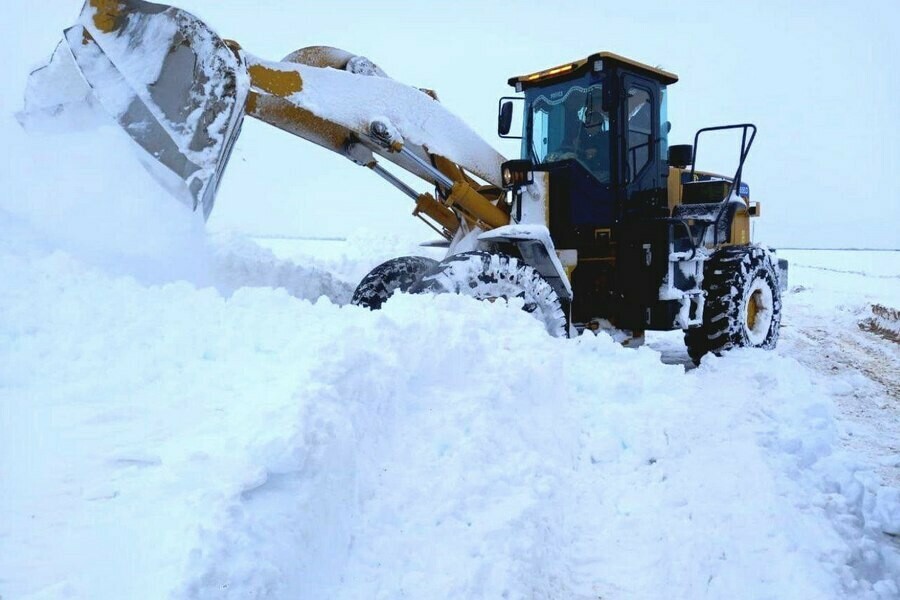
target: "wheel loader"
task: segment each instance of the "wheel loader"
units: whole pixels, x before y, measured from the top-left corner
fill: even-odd
[[[521,157],[508,160],[441,104],[435,91],[400,84],[369,59],[338,49],[319,46],[301,49],[276,62],[258,58],[233,41],[223,39],[200,19],[178,8],[137,0],[87,0],[76,24],[67,29],[49,64],[30,75],[24,117],[65,114],[87,105],[107,112],[134,141],[148,170],[176,197],[208,217],[244,117],[253,117],[337,153],[375,173],[413,201],[413,213],[439,234],[446,258],[400,257],[376,267],[358,286],[352,303],[376,310],[396,292],[466,294],[482,300],[515,299],[554,336],[571,336],[608,327],[628,332],[638,342],[646,330],[683,330],[691,359],[737,347],[773,348],[778,338],[787,267],[771,249],[751,242],[750,220],[760,215],[760,203],[753,201],[742,171],[757,132],[750,123],[706,128],[696,133],[692,145],[669,145],[668,89],[679,80],[673,73],[606,52],[508,80],[516,95],[499,100],[498,135],[521,139]],[[737,132],[741,139],[735,174],[727,176],[696,169],[699,143],[717,131]],[[388,164],[416,176],[431,189],[419,191],[397,176]],[[520,131],[512,133],[515,108],[522,114]]]

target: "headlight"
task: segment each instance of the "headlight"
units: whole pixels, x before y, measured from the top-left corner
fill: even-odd
[[[533,183],[533,177],[532,173],[534,166],[530,160],[510,160],[503,164],[501,170],[501,177],[505,188],[519,187]]]

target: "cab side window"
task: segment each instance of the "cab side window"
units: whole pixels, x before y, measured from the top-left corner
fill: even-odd
[[[628,181],[633,181],[649,162],[652,142],[652,129],[653,113],[650,92],[641,88],[633,87],[627,91],[628,149],[627,159],[628,169]]]

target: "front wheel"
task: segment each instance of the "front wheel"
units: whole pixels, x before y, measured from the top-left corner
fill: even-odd
[[[439,262],[430,258],[415,256],[406,256],[392,259],[381,264],[373,269],[359,284],[351,300],[351,304],[375,310],[379,310],[386,301],[396,292],[407,292],[421,277]]]
[[[499,299],[522,298],[524,302],[523,309],[543,323],[548,332],[555,337],[565,336],[567,329],[567,320],[561,301],[549,282],[532,267],[511,256],[480,251],[474,251],[451,256],[438,264],[410,289],[410,293],[450,293],[466,295],[481,300],[493,301]]]
[[[781,314],[781,293],[777,271],[770,252],[760,246],[736,246],[720,249],[705,264],[703,288],[707,292],[702,326],[686,331],[685,341],[689,354],[694,362],[699,364],[701,357],[710,352],[720,354],[734,347],[747,347],[769,349],[775,348],[780,332]]]

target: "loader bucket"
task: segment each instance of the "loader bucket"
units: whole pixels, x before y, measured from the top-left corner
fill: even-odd
[[[219,182],[242,124],[250,84],[248,70],[240,52],[230,47],[201,20],[180,9],[138,0],[87,0],[78,23],[65,31],[63,44],[48,66],[33,73],[28,87],[58,70],[52,61],[72,60],[60,52],[67,48],[76,67],[87,83],[95,100],[109,113],[140,148],[142,161],[148,169],[171,193],[194,209],[202,208],[204,217],[208,217],[213,207]]]

